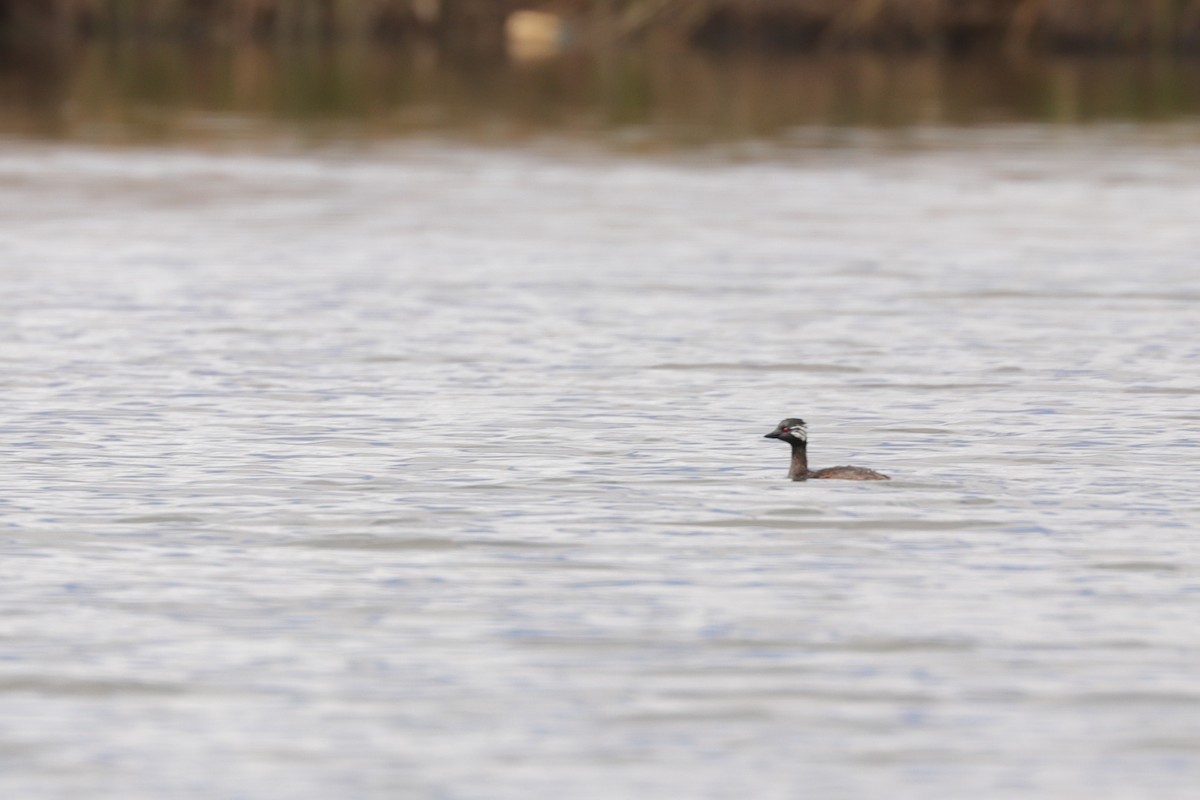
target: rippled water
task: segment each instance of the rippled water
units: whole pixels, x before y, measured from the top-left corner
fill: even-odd
[[[389,154],[261,156],[10,146],[0,153],[0,265],[5,391],[0,621],[0,787],[6,797],[237,798],[735,798],[1186,798],[1200,779],[1200,501],[1195,490],[1200,354],[1200,148],[1078,133],[1050,139],[973,132],[947,148],[813,150],[751,160],[640,160],[533,149],[492,151],[413,145]],[[814,467],[853,463],[890,472],[891,483],[786,482],[786,448],[761,436],[789,414],[809,419]]]

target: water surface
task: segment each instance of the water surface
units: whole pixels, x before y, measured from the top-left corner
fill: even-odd
[[[384,152],[225,155],[8,143],[0,154],[0,355],[6,376],[0,610],[0,784],[6,797],[873,798],[1189,798],[1200,777],[1197,453],[1200,149],[1110,129],[1060,136],[1017,130],[953,134],[941,147],[800,149],[741,161],[695,156],[650,160],[541,148],[486,150],[414,143]],[[786,448],[760,437],[791,414],[809,420],[813,466],[853,463],[891,473],[890,483],[786,482]]]

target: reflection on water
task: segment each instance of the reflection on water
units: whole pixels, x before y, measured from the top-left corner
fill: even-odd
[[[111,142],[182,139],[199,142],[289,134],[318,139],[371,139],[416,133],[449,132],[494,141],[552,133],[578,135],[619,132],[626,142],[666,145],[748,138],[772,138],[804,126],[901,126],[937,124],[1175,120],[1200,114],[1200,61],[1160,59],[963,59],[834,55],[787,58],[721,56],[666,46],[576,54],[522,62],[491,56],[452,56],[432,46],[403,48],[374,45],[194,48],[136,43],[91,45],[55,53],[44,48],[7,52],[0,68],[0,132]]]

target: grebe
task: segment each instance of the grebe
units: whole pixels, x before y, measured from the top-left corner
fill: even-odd
[[[794,481],[813,479],[878,480],[890,480],[889,476],[869,469],[851,466],[840,466],[814,471],[808,469],[806,449],[807,445],[806,422],[795,417],[782,420],[773,432],[765,434],[765,438],[779,439],[790,444],[792,449],[791,463],[788,478]]]

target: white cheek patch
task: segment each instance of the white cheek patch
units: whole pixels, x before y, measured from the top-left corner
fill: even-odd
[[[807,441],[807,433],[805,427],[801,426],[794,426],[787,430],[788,433],[795,438],[802,441]]]

